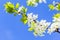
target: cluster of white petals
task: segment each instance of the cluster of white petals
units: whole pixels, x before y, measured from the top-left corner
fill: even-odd
[[[34,35],[37,36],[44,36],[44,33],[47,33],[45,32],[50,24],[50,22],[46,22],[46,20],[42,20],[39,22],[37,22],[34,28]]]
[[[28,0],[27,3],[28,6],[35,6],[35,7],[39,4],[35,1],[37,0]]]
[[[57,9],[59,2],[57,2],[53,1],[53,5],[55,6],[54,9],[57,10],[59,9]]]
[[[22,6],[20,7],[19,7],[18,11],[19,13],[22,12],[22,10],[23,6]],[[21,14],[17,14],[19,15]]]
[[[41,20],[41,21],[39,21],[37,19],[38,18],[38,15],[37,14],[35,15],[32,13],[27,14],[27,22],[30,29],[31,30],[33,31],[33,33],[35,36],[44,36],[44,33],[46,33],[46,30],[48,30],[48,32],[47,33],[49,33],[50,34],[53,33],[54,31],[56,31],[57,28],[60,28],[60,18],[54,18],[52,23],[51,22],[47,22],[46,20]],[[24,8],[22,5],[19,9],[18,12],[21,12],[22,13],[22,10]],[[50,26],[50,27],[49,27]],[[49,28],[48,27],[49,27]]]
[[[23,7],[22,5],[20,8],[19,6],[18,12],[22,12],[21,11]]]
[[[19,16],[21,12],[22,13],[23,13],[27,11],[27,8],[23,7],[25,6],[20,6],[18,10],[19,15],[18,13]]]
[[[55,5],[59,3],[55,1],[54,2],[53,0],[53,5]]]
[[[46,22],[46,20],[42,20],[40,21],[36,20],[38,17],[38,15],[33,15],[33,13],[31,13],[27,15],[28,25],[31,29],[33,29],[34,32],[32,33],[36,36],[44,36],[44,34],[46,30],[50,24],[50,22]],[[35,23],[35,21],[36,21],[36,22]]]
[[[29,26],[29,31],[33,31],[33,33],[35,36],[44,36],[45,33],[46,33],[46,30],[48,30],[47,33],[49,33],[50,34],[54,32],[58,32],[58,31],[56,31],[56,29],[60,29],[60,13],[58,13],[53,16],[52,24],[51,22],[48,22],[46,20],[40,20],[39,22],[37,19],[38,19],[38,15],[36,14],[35,16],[33,13],[30,13],[26,15],[26,12],[27,12],[27,8],[25,8],[24,6],[20,6],[18,10],[17,9],[15,10],[14,5],[13,4],[9,2],[5,5],[6,11],[10,13],[15,13],[16,12],[16,10],[19,11],[17,12],[18,15],[22,14],[22,18],[21,19],[24,24],[28,23],[28,26]],[[27,0],[27,4],[28,6],[37,6],[38,5],[38,3],[42,3],[43,2],[43,3],[46,3],[46,0]],[[60,3],[53,1],[53,5],[51,4],[49,5],[50,8],[51,9],[53,10],[53,9],[60,10]],[[11,11],[10,9],[12,9],[12,12]],[[17,4],[17,6],[20,4]],[[11,7],[11,8],[8,8]],[[10,4],[10,5],[9,4]],[[7,10],[8,9],[8,10]],[[15,12],[14,11],[15,11]]]
[[[38,15],[33,15],[33,13],[28,13],[30,14],[27,14],[28,26],[30,26],[31,22],[32,22],[38,18]]]
[[[53,23],[52,23],[50,28],[48,30],[49,35],[50,34],[54,32],[54,30],[55,32],[57,28],[60,28],[60,18],[54,18]]]
[[[33,6],[37,7],[38,3],[44,3],[42,2],[46,3],[46,0],[27,0],[27,5],[29,6]]]

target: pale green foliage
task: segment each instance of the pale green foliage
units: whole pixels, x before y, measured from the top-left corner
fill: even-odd
[[[16,6],[16,8],[19,8],[19,3],[17,3]]]
[[[27,22],[27,18],[26,11],[27,13],[27,8],[23,7],[21,11],[22,13],[21,12],[22,17],[21,20],[25,25]]]
[[[10,13],[14,13],[15,9],[13,4],[10,2],[6,2],[8,3],[4,4],[4,6],[6,10],[6,12]]]
[[[37,4],[39,1],[40,0],[36,0]]]
[[[27,12],[27,8],[23,7],[22,9],[22,13],[26,13]]]
[[[27,3],[28,6],[33,6],[35,5],[31,2]]]
[[[57,6],[57,10],[60,10],[60,3],[58,3]]]
[[[31,22],[31,26],[28,30],[30,31],[34,31],[34,28],[36,24],[33,20],[33,22]]]
[[[50,10],[56,10],[60,11],[60,3],[54,5],[52,4],[47,5],[49,6]]]
[[[6,12],[10,13],[11,15],[13,12],[15,17],[18,13],[19,14],[17,9],[19,8],[19,3],[16,4],[16,6],[13,6],[15,5],[10,2],[8,2],[5,4],[4,5]],[[22,14],[21,12],[22,17],[21,20],[25,25],[27,22],[27,15],[26,17],[27,8],[23,7],[21,10]]]
[[[12,4],[11,2],[7,2],[6,4],[4,4],[5,10],[6,10],[6,12],[8,12],[8,13],[14,13],[14,16],[16,16],[17,14],[21,14],[22,16],[21,21],[25,24],[28,22],[28,16],[26,15],[26,12],[27,12],[27,8],[24,7],[24,6],[23,6],[20,8],[19,13],[17,9],[19,8],[19,3],[17,3],[14,7],[14,4]],[[40,23],[39,21],[35,22],[35,20],[31,21],[31,25],[30,25],[29,29],[28,29],[29,31],[33,31],[35,36],[36,35],[37,36],[38,35],[39,36],[40,35],[41,36],[42,35],[43,36],[43,33],[45,33],[45,32],[48,27],[51,24],[49,22],[46,22],[46,20],[42,20]],[[50,4],[48,5],[51,10],[54,10],[56,8],[56,10],[59,10],[60,11],[60,3],[58,3],[56,6],[52,4]],[[27,4],[28,6],[35,6],[35,3],[38,3],[39,2],[39,0],[32,0],[32,1],[27,2]],[[54,15],[53,18],[60,18],[60,13],[58,13]],[[35,14],[33,18],[29,16],[31,20],[38,17]],[[31,19],[32,18],[32,19]],[[59,23],[58,23],[59,24]],[[55,24],[54,25],[55,25]],[[60,25],[59,26],[60,26]],[[54,26],[55,27],[55,26]]]
[[[60,13],[58,13],[54,15],[53,18],[60,18]]]
[[[39,0],[27,0],[27,5],[30,6],[35,6],[36,4],[37,2],[38,4]]]
[[[4,5],[6,12],[10,13],[10,14],[14,13],[14,16],[16,16],[18,12],[17,11],[19,10],[17,10],[19,7],[19,3],[16,4],[16,6],[13,6],[15,5],[10,2],[8,2],[5,4]]]
[[[27,17],[25,13],[23,13],[22,16],[21,20],[25,25],[27,22]]]
[[[51,10],[54,10],[54,5],[50,4],[48,5]]]

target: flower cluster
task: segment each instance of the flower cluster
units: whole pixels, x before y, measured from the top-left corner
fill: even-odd
[[[35,22],[38,17],[38,15],[33,15],[33,13],[29,13],[31,14],[27,14],[28,26],[30,26],[31,22],[33,22],[35,19]]]
[[[26,14],[27,10],[28,9],[23,6],[20,6],[19,8],[19,3],[16,4],[16,6],[13,6],[15,5],[10,2],[8,2],[5,4],[4,5],[6,12],[13,14],[16,16],[18,13],[18,15],[22,15],[21,21],[25,24],[28,24],[29,28],[28,30],[34,32],[32,33],[36,36],[44,36],[44,32],[45,34],[47,29],[48,31],[46,32],[50,34],[54,32],[59,32],[60,26],[60,13],[58,13],[53,16],[53,20],[51,24],[51,22],[47,22],[46,20],[42,20],[38,21],[37,18],[38,20],[38,15],[36,13],[35,15],[32,13]],[[42,3],[42,2],[46,3],[46,0],[27,0],[27,5],[30,6],[35,6],[39,3],[37,2]],[[52,10],[57,9],[55,10],[60,10],[60,3],[56,2],[57,3],[53,2],[53,4],[49,4],[49,8]]]
[[[58,2],[53,1],[53,4],[49,4],[49,8],[52,10],[56,10],[60,11],[60,3]]]
[[[42,2],[46,3],[46,0],[27,0],[27,5],[29,6],[33,6],[35,7],[39,4],[37,3],[42,3]]]
[[[60,29],[60,13],[58,13],[54,15],[53,20],[53,21],[50,28],[48,30],[49,35],[50,34],[55,31],[59,31],[56,29]]]
[[[26,13],[27,12],[27,8],[25,8],[24,6],[21,6],[19,7],[19,3],[16,4],[16,6],[14,6],[14,4],[12,4],[11,2],[7,2],[6,4],[3,5],[5,6],[5,10],[6,10],[6,12],[10,13],[11,14],[14,13],[15,17],[18,14],[20,15],[21,13]],[[18,9],[19,8],[19,9]]]
[[[28,17],[28,26],[30,26],[28,30],[31,31],[33,31],[33,34],[36,36],[44,36],[43,32],[44,34],[46,30],[50,24],[50,22],[46,22],[46,20],[42,20],[40,21],[36,20],[38,17],[38,15],[34,15],[31,13],[27,15]]]
[[[27,8],[23,7],[25,6],[20,6],[22,7],[19,7],[18,12],[19,16],[21,13],[22,17],[21,20],[25,25],[27,22],[27,18],[26,11],[27,13]]]
[[[27,8],[26,8],[23,6],[21,6],[20,8],[19,6],[18,13],[26,13],[27,12]]]
[[[4,4],[6,12],[11,13],[9,14],[14,14],[15,17],[18,13],[19,16],[21,13],[22,17],[21,20],[25,25],[27,22],[27,15],[26,17],[27,8],[23,7],[25,6],[20,6],[19,8],[19,3],[16,4],[16,6],[13,6],[15,5],[10,2],[6,2],[8,3]]]

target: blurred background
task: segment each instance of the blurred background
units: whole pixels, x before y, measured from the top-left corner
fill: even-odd
[[[55,32],[55,33],[50,34],[52,35],[47,34],[46,33],[44,37],[38,37],[40,36],[36,37],[32,34],[34,33],[28,31],[28,25],[24,25],[20,20],[21,16],[17,15],[19,16],[15,16],[12,14],[6,13],[5,8],[4,10],[4,5],[5,3],[10,1],[10,2],[14,4],[19,3],[20,3],[21,7],[22,5],[25,6],[27,8],[28,8],[27,14],[33,12],[34,14],[38,14],[38,20],[39,20],[43,19],[49,21],[47,22],[52,22],[52,19],[54,18],[52,18],[54,14],[55,14],[59,11],[53,10],[55,11],[49,11],[48,4],[52,4],[53,1],[55,1],[60,2],[60,0],[45,0],[47,1],[47,4],[42,3],[37,6],[38,7],[33,7],[27,6],[26,1],[28,0],[0,0],[0,40],[60,40],[60,34]]]

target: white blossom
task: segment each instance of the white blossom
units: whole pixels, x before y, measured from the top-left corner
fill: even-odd
[[[50,22],[46,22],[46,20],[42,20],[39,22],[35,24],[37,24],[34,30],[35,31],[34,35],[40,36],[44,36],[44,34],[46,30],[50,24]],[[36,33],[36,34],[35,35],[35,33]]]
[[[43,3],[41,2],[47,3],[46,0],[39,0],[39,3]]]
[[[33,15],[33,13],[29,13],[31,14],[27,14],[28,25],[30,26],[31,22],[37,19],[38,17],[38,15]]]
[[[37,4],[36,2],[34,7],[37,7],[38,6],[38,2]]]
[[[60,22],[60,18],[54,18],[53,22]]]
[[[41,20],[40,22],[38,21],[34,24],[36,25],[31,25],[31,26],[34,30],[33,34],[36,36],[44,36],[44,34],[50,24],[50,22],[46,22],[46,20]]]
[[[34,31],[33,33],[35,36],[44,36],[44,34],[50,24],[50,22],[46,22],[46,20],[41,20],[41,21],[36,20],[38,18],[38,15],[33,15],[33,13],[27,14],[28,26],[31,27]],[[34,24],[31,24],[32,22],[34,22]],[[34,21],[35,20],[35,21]],[[36,22],[35,21],[36,21]]]
[[[53,4],[54,6],[59,3],[55,1],[53,1]]]
[[[38,1],[37,3],[37,0],[27,0],[27,4],[28,6],[32,6],[37,7],[38,3],[39,3],[44,3],[42,2],[47,3],[46,0],[38,0]]]
[[[36,0],[27,0],[27,5],[33,6],[34,5],[36,8],[38,4],[36,1]],[[31,5],[32,3],[33,5]]]
[[[57,28],[60,28],[60,18],[54,18],[53,22],[48,30],[49,35],[50,34],[54,32]]]
[[[20,8],[19,6],[18,12],[22,12],[21,11],[23,7],[22,5]]]
[[[53,1],[53,5],[55,6],[54,9],[57,10],[59,9],[57,9],[59,2]]]
[[[27,12],[27,8],[23,7],[25,6],[20,6],[18,10],[18,15],[20,15],[22,13],[26,13]]]

